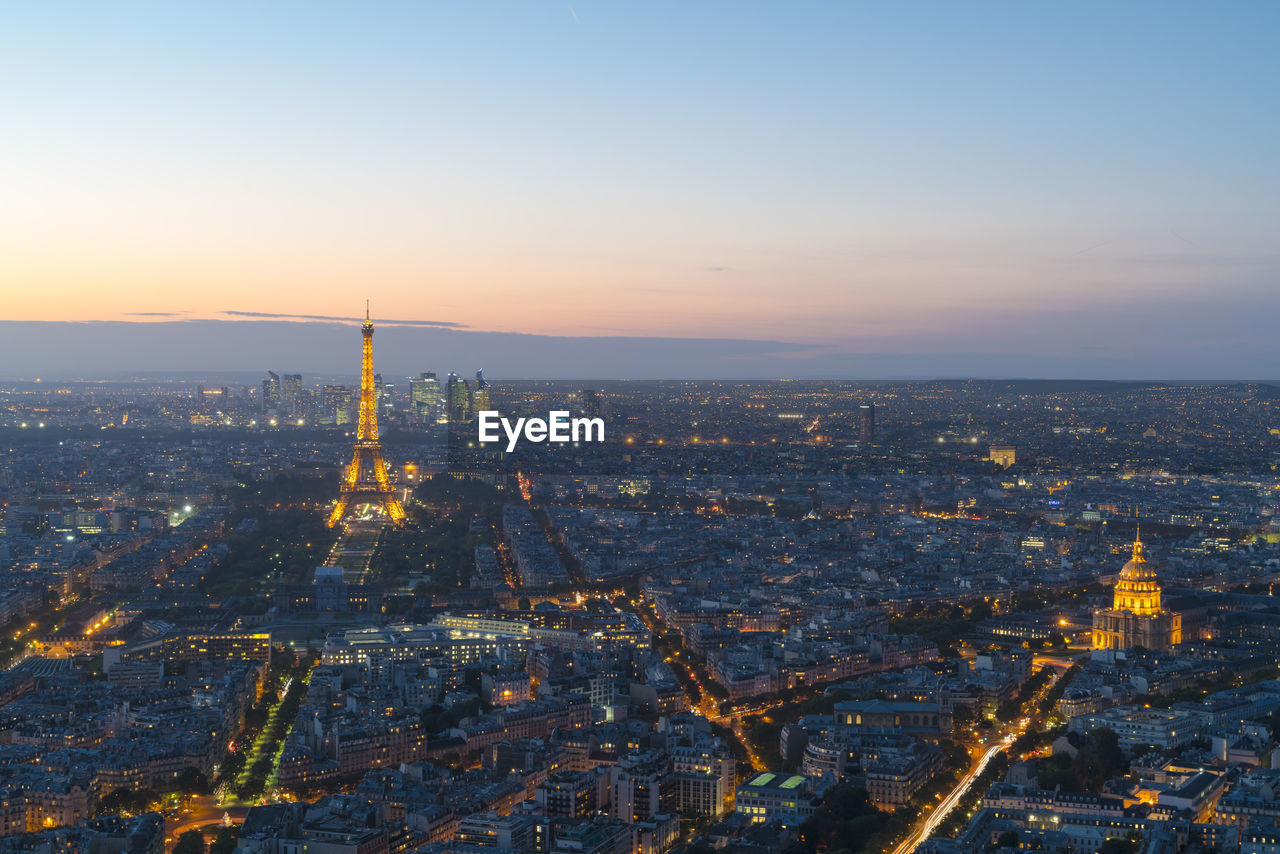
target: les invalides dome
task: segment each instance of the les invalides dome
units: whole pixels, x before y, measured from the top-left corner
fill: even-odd
[[[1161,600],[1161,587],[1159,577],[1154,568],[1146,559],[1143,544],[1139,537],[1133,544],[1132,557],[1121,570],[1114,589],[1113,608],[1095,610],[1093,625],[1093,646],[1098,649],[1131,649],[1136,647],[1164,651],[1181,642],[1181,615],[1163,610]]]

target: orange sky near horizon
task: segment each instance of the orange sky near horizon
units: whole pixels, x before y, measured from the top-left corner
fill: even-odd
[[[879,4],[612,3],[538,4],[255,4],[232,0],[216,4],[0,4],[0,78],[0,113],[14,130],[0,136],[0,321],[76,321],[235,318],[225,312],[358,316],[369,298],[375,319],[449,322],[470,330],[557,335],[767,339],[853,352],[991,352],[1016,329],[1037,346],[1051,328],[1063,353],[1150,351],[1203,335],[1205,317],[1225,305],[1251,321],[1277,300],[1280,173],[1275,168],[1274,3],[1227,10],[1193,4]],[[1239,348],[1235,332],[1203,346]],[[1275,335],[1255,331],[1260,353]]]
[[[676,230],[636,246],[604,233],[583,247],[545,230],[491,249],[463,239],[428,241],[367,230],[332,227],[321,235],[307,229],[258,229],[236,225],[229,216],[216,224],[216,239],[177,232],[159,219],[86,231],[66,247],[15,240],[14,230],[0,237],[0,281],[6,294],[5,320],[163,320],[175,317],[236,319],[225,312],[357,316],[368,298],[378,319],[448,322],[470,330],[578,336],[609,335],[775,339],[842,346],[937,334],[984,316],[1026,317],[1119,300],[1165,299],[1196,291],[1199,271],[1174,255],[1160,261],[1120,257],[1106,245],[1086,252],[1094,236],[1082,231],[1058,247],[1042,235],[1002,235],[922,246],[875,235],[834,251],[824,235],[802,245],[773,244],[754,231],[719,243],[714,251],[683,244]],[[1160,237],[1135,229],[1124,241],[1124,255],[1159,254]],[[1151,270],[1159,269],[1159,287],[1150,284]],[[161,235],[167,240],[154,243],[144,235]]]

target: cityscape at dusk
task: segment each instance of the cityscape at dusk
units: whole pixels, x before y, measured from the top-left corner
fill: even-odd
[[[15,131],[0,140],[0,854],[1280,854],[1280,343],[1277,4],[1258,2],[547,3],[121,2],[0,6],[0,108]]]

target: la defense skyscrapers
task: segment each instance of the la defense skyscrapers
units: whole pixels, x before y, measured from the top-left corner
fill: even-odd
[[[382,452],[378,431],[377,410],[377,385],[373,368],[372,341],[374,329],[367,308],[366,317],[361,329],[363,340],[360,402],[357,434],[352,459],[343,476],[338,499],[328,519],[330,528],[340,522],[353,507],[363,504],[380,506],[390,521],[398,525],[405,521],[406,513],[401,503],[395,496]]]
[[[483,370],[477,370],[475,376],[475,386],[471,386],[455,372],[448,373],[443,388],[435,372],[424,372],[409,382],[410,388],[409,412],[420,422],[429,425],[445,423],[456,427],[475,418],[477,412],[492,409],[492,385],[483,377]]]
[[[435,372],[422,372],[417,379],[410,379],[410,409],[414,416],[421,421],[428,424],[434,424],[439,420],[442,409],[440,400],[441,392],[440,385]]]
[[[475,371],[475,386],[472,392],[470,409],[473,414],[492,408],[491,385],[483,376],[483,369]]]

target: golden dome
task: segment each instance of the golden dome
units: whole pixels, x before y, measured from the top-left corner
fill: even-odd
[[[1131,559],[1124,565],[1118,578],[1123,581],[1134,581],[1159,580],[1153,567],[1147,563],[1144,553],[1144,544],[1139,540],[1134,541]]]
[[[1122,569],[1114,590],[1114,609],[1131,611],[1136,614],[1157,614],[1161,612],[1161,589],[1158,576],[1153,567],[1146,561],[1143,544],[1139,538],[1134,541],[1132,556]]]

